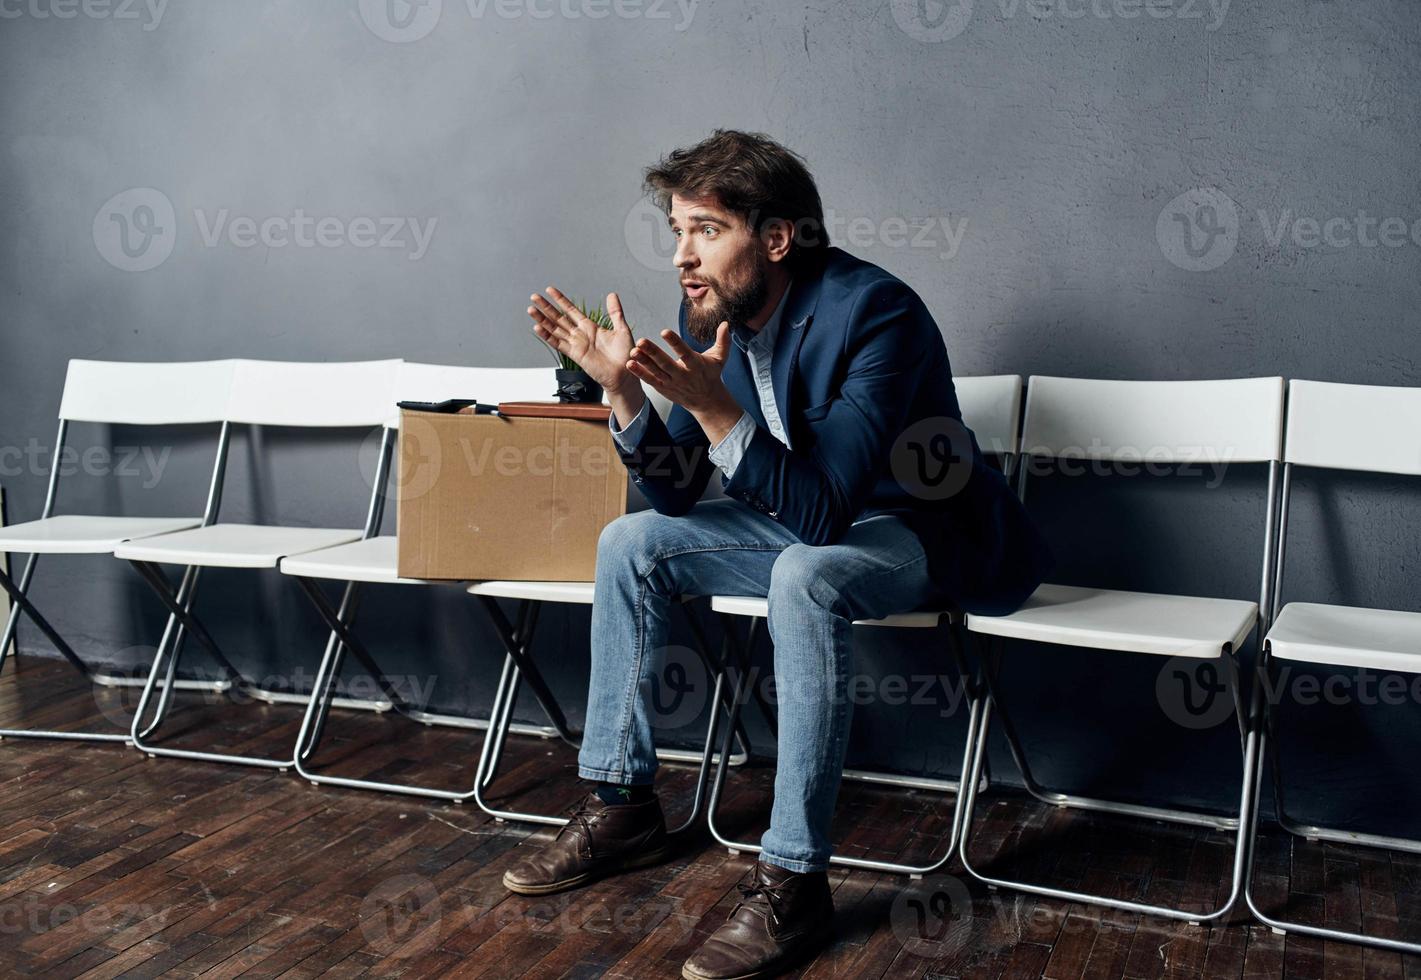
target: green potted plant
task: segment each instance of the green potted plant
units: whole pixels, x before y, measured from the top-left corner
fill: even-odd
[[[559,366],[555,372],[557,383],[557,394],[559,402],[586,403],[600,403],[603,398],[603,389],[568,355],[555,351]],[[577,302],[577,309],[601,329],[611,330],[613,326],[610,316],[601,305],[590,308],[583,302]]]

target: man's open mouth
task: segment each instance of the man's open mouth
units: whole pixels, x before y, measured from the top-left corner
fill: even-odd
[[[687,297],[694,300],[699,299],[705,295],[709,288],[705,283],[697,281],[688,281],[682,281],[683,288]]]

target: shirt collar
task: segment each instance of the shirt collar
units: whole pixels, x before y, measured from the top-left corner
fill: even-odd
[[[772,344],[778,330],[786,303],[792,287],[792,282],[786,286],[779,302],[769,318],[758,332],[752,331],[742,323],[732,324],[731,329],[732,339],[741,350],[748,350],[753,343],[758,350]]]

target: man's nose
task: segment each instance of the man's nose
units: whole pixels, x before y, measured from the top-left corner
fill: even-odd
[[[694,251],[689,241],[689,235],[678,240],[673,260],[673,264],[679,269],[691,269],[698,263]]]

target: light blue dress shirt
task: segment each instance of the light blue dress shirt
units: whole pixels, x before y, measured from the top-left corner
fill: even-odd
[[[739,323],[731,327],[732,342],[746,353],[756,386],[761,410],[772,435],[789,447],[788,434],[775,402],[771,371],[771,357],[780,327],[784,306],[791,290],[787,287],[774,311],[758,333]],[[726,436],[709,450],[709,458],[729,480],[753,437],[756,426],[750,412],[744,412]],[[619,430],[614,412],[609,415],[609,424],[613,438],[625,453],[633,451],[640,440],[652,408],[649,397],[633,420]]]

